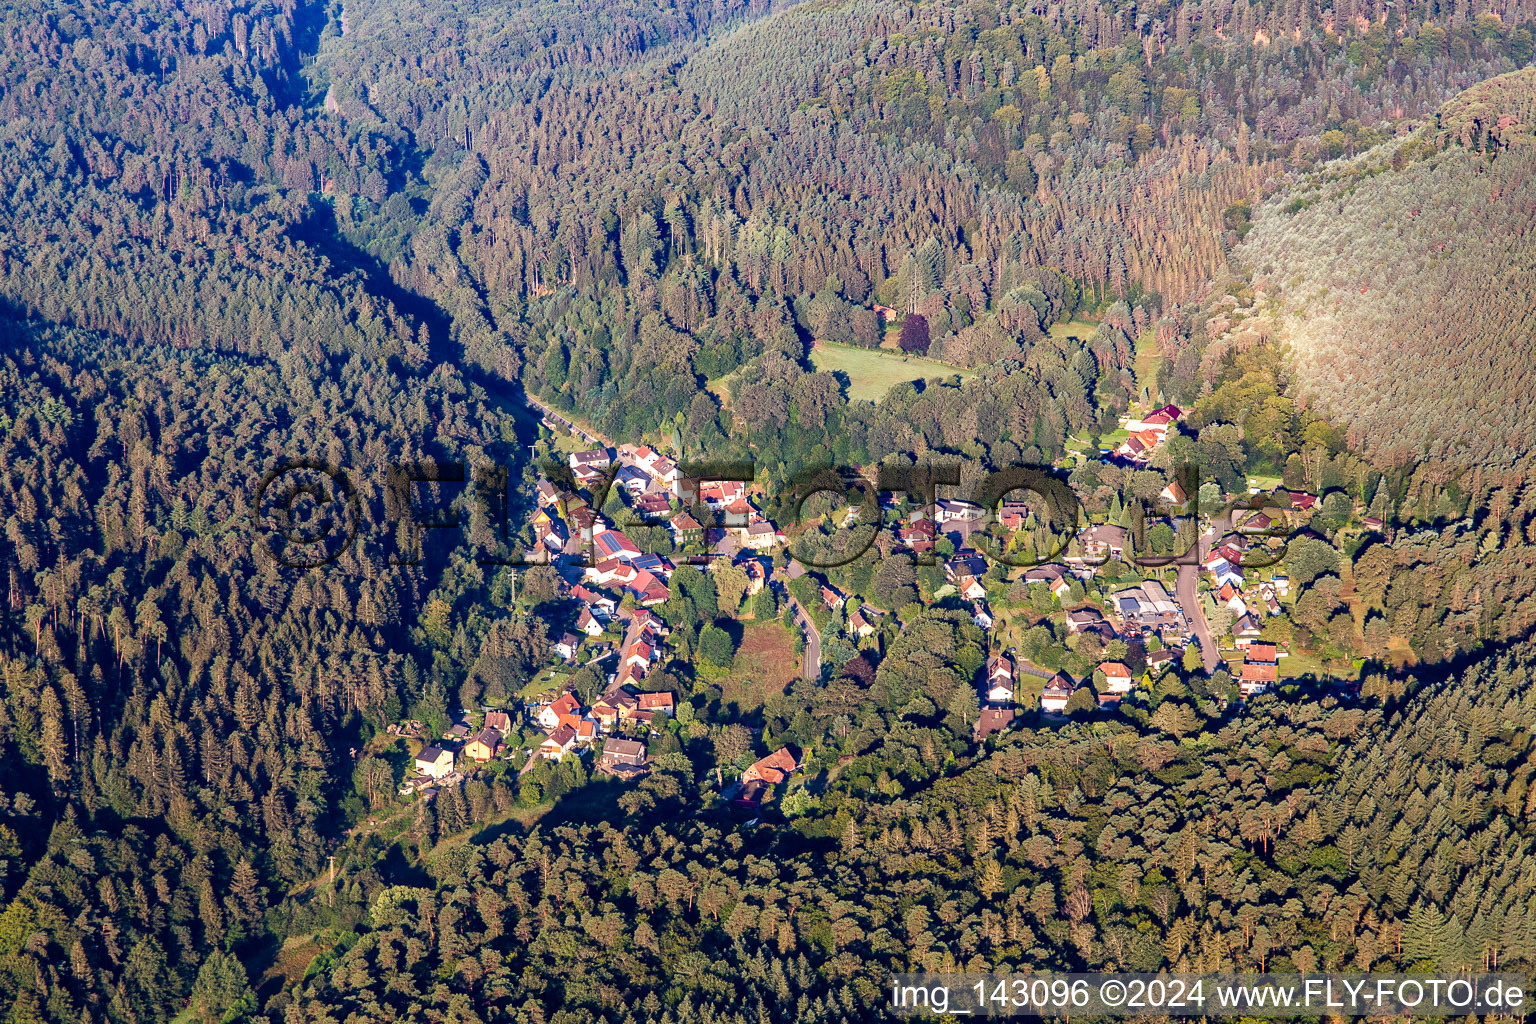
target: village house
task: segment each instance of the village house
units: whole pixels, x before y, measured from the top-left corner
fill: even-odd
[[[649,769],[649,761],[645,743],[640,741],[611,737],[604,741],[602,751],[595,765],[596,770],[602,773],[627,778],[637,777],[647,773]]]
[[[1068,612],[1066,616],[1066,625],[1069,635],[1075,635],[1086,632],[1095,631],[1102,625],[1106,624],[1103,615],[1095,608],[1086,608]]]
[[[649,571],[640,571],[633,580],[623,585],[625,591],[633,595],[642,607],[654,607],[663,603],[670,597],[670,591],[666,584]]]
[[[1060,714],[1064,711],[1076,688],[1074,683],[1063,674],[1059,673],[1046,683],[1042,691],[1040,700],[1042,709],[1047,712]]]
[[[1235,620],[1231,630],[1231,635],[1239,640],[1255,638],[1260,635],[1262,631],[1258,623],[1251,614],[1246,614]]]
[[[1044,583],[1052,584],[1066,576],[1068,571],[1064,566],[1052,563],[1042,565],[1032,566],[1025,569],[1022,578],[1026,584]]]
[[[962,598],[968,600],[978,600],[986,597],[986,589],[982,578],[987,570],[987,563],[982,557],[970,557],[953,559],[945,564],[945,574],[947,579],[959,592]]]
[[[785,535],[770,521],[765,520],[751,524],[744,530],[742,541],[743,545],[750,549],[759,551],[771,549],[785,540]]]
[[[1165,486],[1159,494],[1159,498],[1173,509],[1181,511],[1186,507],[1190,497],[1176,479]]]
[[[463,748],[464,755],[478,762],[487,762],[496,756],[502,744],[502,735],[496,730],[488,727],[483,729],[468,741]]]
[[[742,773],[741,781],[745,783],[760,780],[771,785],[776,785],[786,780],[799,766],[795,755],[786,746],[758,760]]]
[[[598,586],[623,586],[634,581],[640,572],[627,562],[611,557],[586,567],[584,577]]]
[[[1277,682],[1277,665],[1245,661],[1242,667],[1239,679],[1239,693],[1246,698],[1263,692]]]
[[[573,473],[592,472],[600,475],[607,467],[612,460],[610,452],[605,448],[573,452],[568,456],[568,464]]]
[[[1085,529],[1080,536],[1084,558],[1076,559],[1081,562],[1086,560],[1119,559],[1124,555],[1128,535],[1125,528],[1109,524],[1095,524]]]
[[[936,528],[931,520],[923,519],[898,530],[898,541],[912,552],[922,554],[933,550],[936,545]]]
[[[618,605],[612,598],[579,584],[571,588],[571,596],[584,604],[598,617],[604,621],[611,619],[615,613]]]
[[[537,542],[549,549],[553,553],[558,553],[563,549],[566,539],[564,532],[559,523],[550,516],[547,509],[541,509],[532,517],[531,524],[534,536]]]
[[[668,524],[669,528],[673,534],[675,542],[679,545],[702,542],[703,536],[703,526],[690,514],[684,512],[672,517]]]
[[[614,481],[615,485],[622,488],[631,495],[637,497],[644,494],[651,483],[651,477],[641,469],[632,465],[621,467],[615,475]]]
[[[1005,502],[1000,503],[997,514],[999,523],[1007,530],[1014,531],[1021,529],[1030,517],[1031,513],[1028,503],[1024,502]]]
[[[1103,662],[1098,667],[1104,678],[1104,688],[1107,693],[1123,695],[1130,692],[1133,685],[1131,672],[1127,666],[1120,662]]]
[[[937,499],[933,507],[933,518],[936,523],[941,524],[957,522],[972,522],[981,520],[985,515],[985,510],[972,502],[956,499]]]
[[[552,732],[563,724],[573,724],[580,718],[581,704],[573,693],[567,692],[550,704],[542,708],[536,716],[536,722],[547,732]]]
[[[995,621],[989,609],[984,601],[977,601],[972,604],[972,621],[980,628],[989,630],[994,628]]]
[[[850,614],[848,621],[848,630],[857,638],[865,638],[876,633],[876,628],[865,616],[862,606]]]
[[[452,773],[454,769],[454,756],[451,751],[438,745],[434,744],[423,747],[415,759],[415,766],[418,773],[434,780],[441,779]]]
[[[1185,414],[1175,405],[1166,405],[1139,419],[1125,419],[1122,424],[1124,429],[1133,434],[1138,434],[1150,430],[1160,435],[1164,433]]]
[[[671,716],[674,712],[675,699],[672,693],[664,691],[658,692],[644,692],[637,694],[637,711],[660,712]]]
[[[578,617],[576,625],[578,631],[590,637],[595,637],[602,634],[606,627],[594,614],[591,608],[584,607]]]
[[[573,633],[565,632],[551,644],[552,649],[556,655],[568,662],[574,659],[580,643],[580,637]]]
[[[634,694],[623,688],[616,688],[610,690],[595,702],[592,708],[592,715],[605,730],[611,730],[617,722],[628,718],[638,708],[638,701]]]
[[[562,724],[539,745],[536,752],[538,756],[549,760],[558,761],[566,754],[571,752],[576,746],[577,734],[574,724]]]
[[[559,500],[559,490],[549,480],[540,478],[536,488],[538,505],[545,508],[557,506]]]
[[[601,561],[612,559],[628,562],[640,557],[643,553],[632,541],[623,534],[611,529],[605,529],[593,534],[593,543],[596,557]]]
[[[1007,704],[1013,702],[1015,694],[1014,664],[1006,655],[998,654],[989,658],[986,664],[987,681],[985,685],[984,696],[987,703],[994,704]]]
[[[988,736],[1002,733],[1013,725],[1016,717],[1015,711],[1011,708],[986,708],[981,710],[974,731],[974,741],[981,744]]]
[[[511,716],[507,711],[486,711],[484,722],[484,727],[495,729],[504,736],[512,731],[512,721]]]
[[[837,589],[828,585],[823,585],[820,589],[821,600],[828,610],[835,611],[840,610],[847,599]]]
[[[667,497],[661,494],[642,494],[634,499],[633,506],[636,512],[644,519],[650,521],[657,521],[666,517],[671,512],[671,505]]]
[[[761,592],[767,581],[768,573],[761,561],[753,557],[741,563],[747,575],[748,585],[746,592],[746,596],[754,596]]]

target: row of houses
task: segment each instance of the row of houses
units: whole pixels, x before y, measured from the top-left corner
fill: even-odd
[[[491,710],[486,712],[481,728],[470,736],[466,723],[457,723],[448,735],[465,737],[460,745],[446,739],[424,745],[415,758],[416,777],[407,781],[402,791],[407,792],[451,777],[467,763],[483,764],[502,754],[505,749],[505,737],[511,733],[513,727],[510,712]]]

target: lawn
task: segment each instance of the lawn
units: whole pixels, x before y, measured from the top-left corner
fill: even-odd
[[[724,703],[734,702],[740,710],[747,711],[760,707],[768,697],[781,692],[800,675],[802,659],[795,649],[793,633],[776,620],[765,622],[748,622],[743,624],[743,635],[731,672],[721,684]]]
[[[1080,341],[1085,341],[1091,337],[1097,329],[1098,325],[1080,320],[1075,320],[1065,323],[1052,323],[1049,328],[1049,337],[1055,340],[1070,339]]]
[[[1156,394],[1153,390],[1156,386],[1158,372],[1164,360],[1152,331],[1146,331],[1138,338],[1134,366],[1134,374],[1138,389],[1146,389],[1151,394]]]
[[[740,373],[739,369],[705,382],[705,389],[719,400],[723,408],[729,409],[731,404],[731,396],[730,387],[732,382]]]
[[[517,696],[522,699],[532,699],[549,692],[559,692],[574,673],[571,669],[564,667],[550,667],[536,674]]]
[[[962,378],[970,376],[971,372],[959,367],[918,356],[907,356],[880,349],[866,349],[818,341],[810,354],[817,371],[845,374],[848,382],[848,397],[853,400],[880,401],[897,383],[959,374]]]

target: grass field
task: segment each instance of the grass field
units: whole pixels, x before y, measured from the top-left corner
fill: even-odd
[[[1049,328],[1049,336],[1054,340],[1067,339],[1075,339],[1081,341],[1085,341],[1092,336],[1097,329],[1097,325],[1089,322],[1078,320],[1074,320],[1066,323],[1052,323]]]
[[[730,383],[740,373],[739,369],[718,378],[706,381],[705,386],[706,390],[717,397],[723,408],[729,409],[731,404]]]
[[[1134,374],[1136,379],[1138,390],[1145,389],[1155,398],[1157,376],[1164,359],[1154,335],[1151,331],[1146,331],[1138,338],[1134,366]]]
[[[745,623],[743,635],[730,675],[722,682],[723,702],[736,704],[743,712],[761,706],[768,697],[781,692],[799,676],[802,658],[795,650],[793,634],[779,622],[775,621]]]
[[[846,374],[849,399],[879,401],[898,383],[921,379],[959,375],[963,378],[971,375],[971,371],[923,357],[905,356],[880,349],[865,349],[817,341],[810,358],[818,371]]]

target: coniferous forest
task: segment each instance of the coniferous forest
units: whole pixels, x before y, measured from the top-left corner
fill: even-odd
[[[900,971],[1536,971],[1536,497],[1532,218],[1536,170],[1536,4],[1528,0],[1085,0],[662,0],[19,1],[0,11],[0,1009],[9,1022],[748,1022],[883,1020],[889,976]],[[654,613],[671,630],[644,687],[676,702],[647,740],[644,779],[612,779],[578,757],[536,763],[537,728],[514,722],[505,758],[424,796],[402,792],[419,749],[398,723],[447,736],[462,714],[532,704],[578,607],[555,567],[506,565],[506,547],[527,541],[543,464],[568,452],[540,408],[602,439],[757,467],[755,501],[783,524],[803,470],[958,462],[963,488],[1005,465],[1048,466],[1101,524],[1158,499],[1173,465],[1195,462],[1214,498],[1264,486],[1319,498],[1286,550],[1289,596],[1265,636],[1290,647],[1292,672],[1268,693],[1239,700],[1239,663],[1204,670],[1197,648],[1155,675],[1152,647],[1068,630],[1062,611],[1106,602],[1099,582],[1073,581],[1056,595],[1002,564],[982,577],[994,628],[891,533],[846,562],[752,592],[736,567],[682,565],[686,539],[651,538],[679,563]],[[340,489],[351,532],[323,564],[291,564],[258,535],[264,483],[298,461],[306,487]],[[978,735],[975,678],[1003,639],[1022,661],[1086,681],[1059,720],[1031,710],[997,736]],[[788,747],[803,762],[758,813],[740,814],[721,791],[763,756]],[[1115,460],[1122,423],[1167,404],[1183,418],[1146,460]],[[926,366],[869,401],[825,355]],[[1115,711],[1098,707],[1103,665],[1125,662],[1145,684]],[[398,484],[398,467],[460,464],[475,483]],[[778,681],[753,644],[777,638],[779,658],[817,671]],[[507,526],[475,499],[503,469]],[[608,681],[590,666],[568,680],[587,705]],[[419,529],[425,506],[459,513],[455,529]]]

